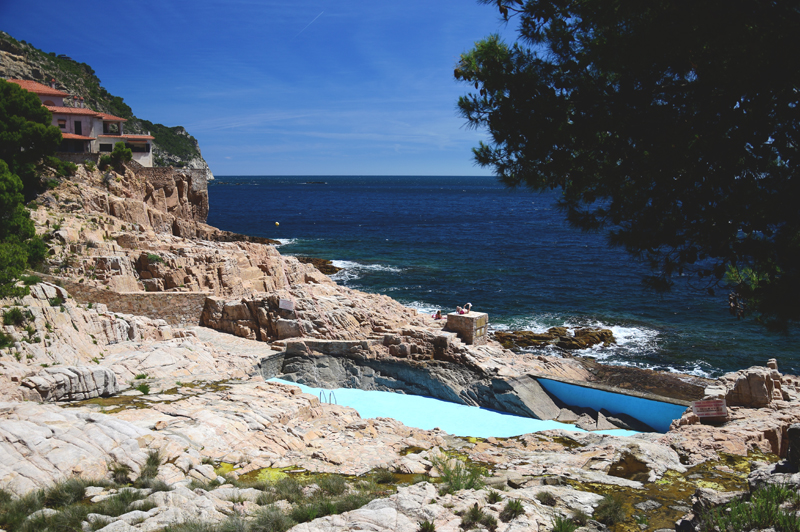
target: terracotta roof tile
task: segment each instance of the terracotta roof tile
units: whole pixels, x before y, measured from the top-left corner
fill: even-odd
[[[65,97],[69,97],[69,94],[52,88],[46,85],[30,80],[24,80],[8,79],[7,81],[18,85],[22,88],[31,92],[41,95]]]
[[[97,117],[99,116],[99,112],[86,108],[63,107],[55,106],[44,106],[52,113],[55,115],[60,114],[77,115],[81,115]]]
[[[120,121],[124,122],[128,120],[117,116],[106,113],[98,112],[97,115],[101,117],[103,120],[110,121]]]
[[[98,136],[98,138],[102,137],[105,138],[114,138],[123,139],[121,138],[132,140],[154,140],[154,137],[149,135],[137,135],[133,134],[115,135],[111,135],[103,134]]]
[[[62,135],[63,139],[72,140],[95,140],[95,138],[86,136],[78,135],[70,133],[62,133]]]

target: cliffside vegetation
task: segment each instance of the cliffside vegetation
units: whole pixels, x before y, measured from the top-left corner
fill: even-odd
[[[25,206],[23,191],[35,188],[38,183],[37,165],[45,158],[53,154],[62,139],[59,129],[51,125],[51,115],[40,103],[39,98],[14,84],[0,80],[0,297],[16,296],[24,294],[25,289],[16,287],[14,283],[27,267],[40,263],[44,258],[46,250],[44,243],[37,236],[29,212]]]
[[[191,161],[202,157],[199,150],[197,141],[181,126],[169,127],[138,118],[124,101],[122,97],[112,95],[104,88],[92,67],[64,55],[58,55],[54,52],[45,52],[24,41],[18,41],[6,33],[0,31],[0,50],[16,56],[28,68],[0,71],[0,75],[34,80],[47,85],[51,79],[56,79],[56,87],[74,96],[83,97],[86,105],[92,109],[124,118],[128,120],[124,127],[126,132],[142,134],[149,133],[155,137],[153,148],[154,163],[159,166],[185,166]]]

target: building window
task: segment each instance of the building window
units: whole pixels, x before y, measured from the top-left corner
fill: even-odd
[[[58,119],[57,122],[59,128],[64,129],[66,128],[66,120],[64,119]]]
[[[111,144],[105,143],[107,144],[100,144],[99,147],[100,152],[112,152],[113,148],[112,144]]]
[[[82,122],[79,121],[75,121],[74,124],[74,130],[76,135],[82,135]]]

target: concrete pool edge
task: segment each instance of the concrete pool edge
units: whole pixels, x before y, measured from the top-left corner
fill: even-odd
[[[544,375],[529,374],[531,378],[535,379],[546,392],[562,402],[571,406],[592,408],[597,411],[606,410],[614,414],[626,414],[639,420],[661,433],[667,433],[673,420],[680,418],[687,408],[691,406],[691,402],[638,391],[622,389],[607,385]]]

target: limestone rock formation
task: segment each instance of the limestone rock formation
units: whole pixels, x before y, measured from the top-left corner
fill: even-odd
[[[119,388],[115,374],[110,369],[98,366],[59,366],[45,369],[36,375],[23,380],[22,385],[35,390],[44,401],[76,401],[113,395],[119,392]]]

